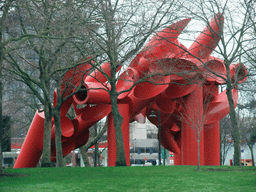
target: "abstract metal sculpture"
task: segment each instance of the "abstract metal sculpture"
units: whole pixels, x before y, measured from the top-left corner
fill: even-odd
[[[130,165],[129,146],[129,122],[135,121],[144,122],[146,117],[154,124],[158,125],[157,118],[148,117],[152,110],[160,111],[161,121],[161,144],[166,148],[175,153],[175,165],[197,165],[197,138],[194,132],[200,130],[200,157],[201,165],[220,165],[219,140],[219,120],[229,113],[229,105],[225,91],[220,93],[217,86],[225,83],[227,73],[223,60],[210,56],[217,45],[223,28],[223,15],[218,13],[188,49],[178,41],[178,37],[191,19],[185,19],[173,24],[159,32],[148,42],[144,48],[132,61],[128,68],[122,73],[116,86],[118,92],[126,90],[135,84],[139,79],[146,78],[147,81],[143,81],[135,85],[131,91],[122,93],[118,97],[118,103],[119,111],[123,118],[122,129],[127,165]],[[62,139],[63,155],[67,155],[73,150],[85,144],[89,137],[89,128],[104,117],[108,116],[108,166],[115,166],[116,154],[115,132],[111,110],[110,97],[107,91],[100,89],[107,80],[100,71],[96,70],[89,75],[84,76],[83,86],[87,91],[80,91],[72,97],[63,103],[61,111]],[[43,136],[44,114],[37,111],[22,147],[14,168],[35,167],[41,156],[43,144]],[[239,77],[239,83],[246,81],[246,68],[238,63],[230,66],[232,81]],[[71,69],[63,78],[68,80],[72,77],[72,83],[81,81],[82,75]],[[73,103],[77,117],[72,120],[65,116]],[[52,161],[55,161],[54,130],[54,123],[51,137],[52,141]],[[110,63],[104,63],[101,67],[105,74],[110,75]],[[79,66],[81,72],[91,68],[90,63],[84,63]],[[233,99],[236,106],[238,94],[237,89],[233,89]],[[70,86],[64,94],[69,95],[73,90]],[[77,108],[78,105],[87,104],[84,108]],[[54,98],[58,97],[55,92]],[[236,73],[239,68],[240,72]],[[92,106],[89,104],[97,104]]]

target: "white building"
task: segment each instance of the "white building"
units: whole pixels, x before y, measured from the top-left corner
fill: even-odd
[[[158,146],[158,128],[154,125],[148,122],[147,121],[144,125],[136,122],[132,122],[134,123],[130,123],[130,159],[131,165],[144,164],[158,164],[158,158],[159,160],[158,151],[159,147]],[[165,164],[168,165],[170,164],[170,160],[169,155],[166,155],[167,159],[165,160]],[[166,154],[169,154],[168,150],[167,152],[166,150]],[[163,165],[163,159],[162,161],[161,159],[162,163]]]
[[[242,145],[241,148],[241,159],[242,163],[247,162],[244,164],[249,166],[253,163],[251,161],[252,159],[251,152],[248,146],[246,145]],[[228,150],[227,155],[225,159],[224,164],[225,165],[230,165],[230,160],[233,160],[234,151],[234,147],[232,147]],[[255,166],[256,164],[256,143],[253,147],[254,161]]]

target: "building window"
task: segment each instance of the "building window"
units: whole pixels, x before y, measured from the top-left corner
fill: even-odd
[[[154,153],[153,147],[149,147],[147,148],[146,149],[146,153],[152,154],[153,153]]]
[[[147,139],[157,139],[157,133],[155,131],[151,130],[147,130]]]

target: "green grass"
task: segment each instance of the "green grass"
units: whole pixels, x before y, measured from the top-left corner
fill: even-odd
[[[29,176],[19,177],[0,177],[0,191],[20,192],[24,191],[29,192],[54,192],[65,191],[69,192],[84,191],[88,191],[92,192],[97,191],[135,191],[176,191],[226,191],[236,192],[240,191],[247,192],[256,191],[256,169],[252,167],[244,167],[243,170],[238,170],[234,167],[202,167],[202,171],[196,171],[196,167],[192,166],[146,166],[144,167],[114,167],[70,168],[40,168],[18,169],[6,169],[5,172],[12,173],[16,173],[29,174]]]

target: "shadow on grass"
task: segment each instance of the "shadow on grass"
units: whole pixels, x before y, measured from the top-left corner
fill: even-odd
[[[28,174],[14,173],[12,173],[4,172],[3,174],[0,174],[0,177],[22,177],[31,176]]]
[[[236,167],[238,168],[234,167],[236,168],[231,167],[233,168],[227,167],[223,168],[206,168],[202,170],[205,171],[214,171],[212,172],[217,171],[222,171],[220,172],[225,171],[256,171],[256,168],[253,168],[247,169]]]

